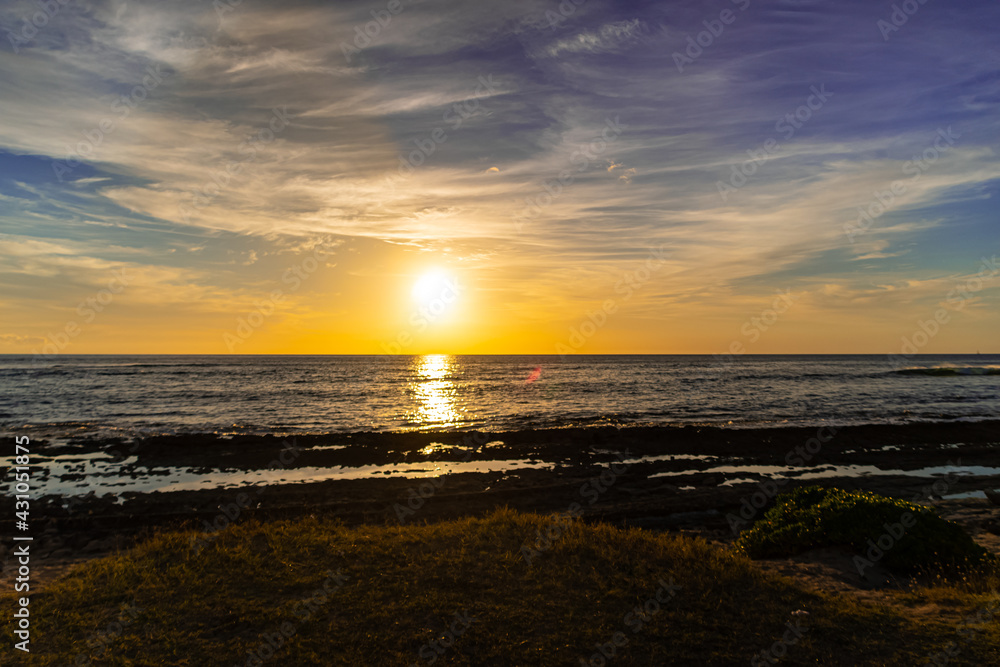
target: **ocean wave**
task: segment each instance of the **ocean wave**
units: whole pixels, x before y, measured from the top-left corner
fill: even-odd
[[[895,374],[914,375],[943,376],[972,375],[1000,375],[1000,366],[991,365],[987,366],[944,366],[922,367],[911,367],[895,370]]]

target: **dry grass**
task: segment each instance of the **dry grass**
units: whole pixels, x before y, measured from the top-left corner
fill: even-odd
[[[344,526],[322,519],[250,523],[230,528],[199,554],[190,549],[195,533],[166,533],[124,552],[88,563],[32,597],[32,665],[183,665],[243,665],[271,637],[280,645],[265,665],[580,665],[617,634],[628,643],[615,649],[613,665],[743,665],[781,638],[794,610],[808,610],[803,638],[787,648],[782,664],[864,665],[919,664],[954,640],[962,645],[950,665],[1000,664],[1000,624],[990,621],[971,628],[962,618],[995,604],[988,592],[998,582],[986,579],[946,583],[895,596],[889,604],[868,604],[847,596],[812,592],[788,579],[764,573],[747,558],[692,538],[576,522],[563,524],[550,547],[527,564],[521,548],[555,525],[551,517],[501,510],[485,517],[418,526]],[[645,621],[631,611],[646,604],[670,578],[680,588]],[[0,650],[1,664],[30,664],[9,640]],[[453,625],[460,635],[439,655],[429,643]],[[955,611],[948,618],[926,613],[930,605]],[[473,618],[467,629],[455,620],[457,614]],[[295,632],[277,642],[281,628]],[[11,637],[10,613],[6,613],[5,631]]]

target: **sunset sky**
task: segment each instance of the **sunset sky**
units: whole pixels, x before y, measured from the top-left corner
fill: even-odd
[[[900,353],[904,336],[921,352],[995,352],[1000,322],[1000,160],[1000,4],[992,0],[859,1],[778,0],[637,3],[601,1],[461,2],[370,0],[363,2],[51,2],[46,10],[32,2],[3,2],[0,25],[0,353],[727,353]]]

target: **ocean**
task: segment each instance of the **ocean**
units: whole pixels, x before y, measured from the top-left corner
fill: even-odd
[[[884,355],[692,356],[490,356],[470,355],[382,356],[33,356],[0,355],[0,433],[63,441],[77,437],[102,438],[194,433],[280,435],[339,433],[479,430],[492,432],[569,427],[701,424],[731,427],[838,425],[993,419],[1000,417],[1000,355],[919,355],[900,365]]]

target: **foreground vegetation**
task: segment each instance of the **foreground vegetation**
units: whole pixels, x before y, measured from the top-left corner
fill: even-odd
[[[941,518],[934,509],[902,500],[867,492],[809,486],[778,496],[775,503],[752,528],[742,533],[736,543],[737,549],[754,558],[788,556],[819,547],[847,546],[859,554],[855,559],[860,572],[878,562],[897,572],[917,572],[939,567],[976,570],[996,564],[996,557],[975,542],[959,525]]]
[[[32,653],[30,662],[7,641],[0,648],[0,664],[65,665],[603,665],[694,665],[768,664],[782,656],[781,664],[865,665],[923,664],[952,644],[958,646],[948,665],[1000,664],[1000,623],[984,619],[983,608],[1000,618],[994,574],[894,595],[890,604],[868,604],[849,596],[814,593],[788,579],[765,574],[744,555],[696,539],[502,510],[482,518],[415,526],[345,526],[320,518],[232,526],[202,549],[191,549],[200,536],[194,532],[162,534],[128,551],[90,562],[32,597]],[[5,636],[11,637],[10,615],[5,613]]]

